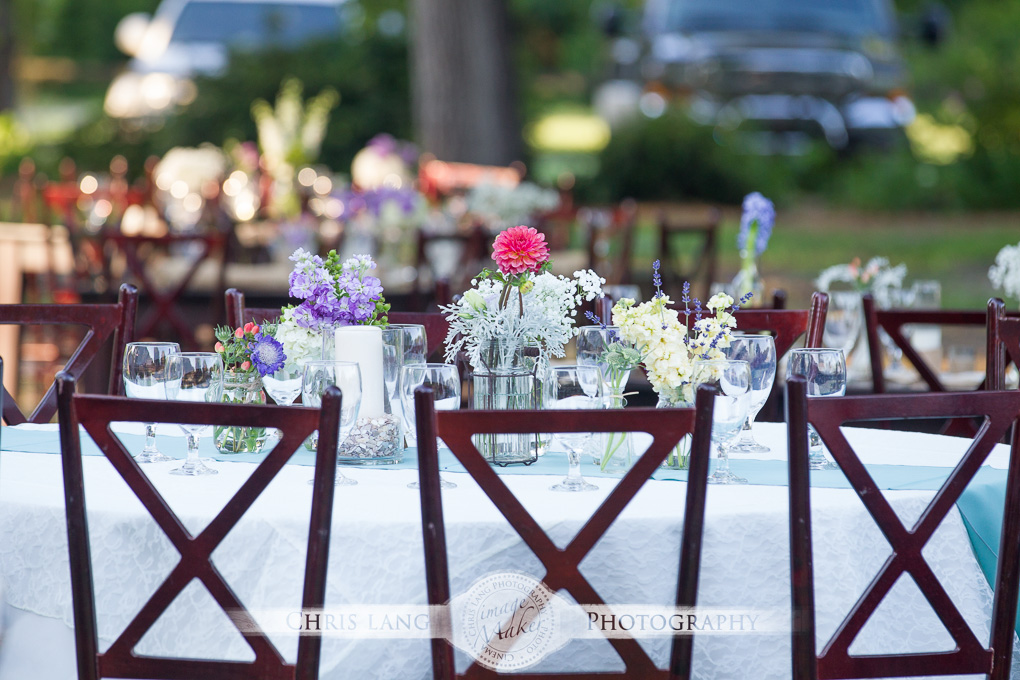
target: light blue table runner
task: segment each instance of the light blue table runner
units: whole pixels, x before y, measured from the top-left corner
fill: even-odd
[[[880,488],[896,490],[936,490],[944,481],[950,472],[950,468],[898,465],[868,465],[868,469]],[[59,440],[55,432],[50,431],[5,428],[2,450],[32,453],[60,454]],[[731,469],[754,485],[786,486],[788,478],[787,462],[782,460],[744,460],[731,458]],[[500,469],[500,473],[531,475],[561,475],[566,473],[565,454],[554,452],[539,458],[537,462],[527,466],[515,465]],[[258,463],[266,454],[222,454],[215,449],[208,436],[200,440],[200,456],[218,461]],[[811,471],[811,486],[825,488],[851,488],[841,471]],[[184,437],[161,436],[158,443],[161,450],[168,456],[184,459],[186,455],[186,442]],[[417,469],[417,449],[408,448],[401,463],[382,466],[372,466],[372,469]],[[440,465],[443,472],[466,472],[449,450],[440,449]],[[686,481],[687,471],[662,469],[654,473],[653,480]],[[129,451],[141,450],[145,442],[142,435],[117,434]],[[95,456],[102,455],[98,447],[83,430],[81,439],[83,455]],[[303,449],[296,453],[291,463],[301,465],[314,465],[314,452]],[[620,477],[610,473],[604,473],[594,466],[586,463],[583,468],[583,475],[594,477]]]

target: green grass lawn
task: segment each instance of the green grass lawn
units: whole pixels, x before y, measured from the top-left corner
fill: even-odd
[[[823,268],[859,257],[863,262],[874,256],[887,256],[892,264],[905,263],[908,268],[908,282],[919,279],[935,279],[942,283],[943,308],[983,308],[989,297],[1002,295],[991,287],[986,273],[1002,245],[1020,242],[1020,213],[985,213],[971,214],[863,213],[828,210],[814,207],[780,212],[768,249],[761,259],[761,270],[767,289],[782,288],[788,291],[790,306],[806,306],[813,289],[813,280]],[[740,265],[735,243],[739,224],[739,212],[726,211],[719,236],[719,280],[730,280]],[[650,261],[659,256],[657,235],[652,222],[641,222],[635,241],[635,254],[640,284],[650,284]]]

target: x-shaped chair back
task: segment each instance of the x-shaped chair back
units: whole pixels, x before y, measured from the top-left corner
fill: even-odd
[[[80,379],[108,338],[113,337],[113,351],[108,391],[110,395],[122,393],[122,364],[125,346],[133,340],[137,305],[137,291],[132,285],[122,284],[117,304],[22,304],[0,305],[0,324],[31,325],[37,324],[54,325],[78,325],[87,327],[87,332],[63,369],[76,379]],[[8,425],[49,422],[57,411],[56,385],[52,384],[30,415],[26,416],[4,388],[0,386],[5,398],[0,413]]]
[[[862,297],[868,343],[874,394],[881,394],[886,392],[882,358],[882,345],[879,335],[879,329],[883,329],[895,345],[902,351],[903,355],[914,367],[931,392],[946,392],[950,391],[939,378],[935,370],[920,354],[907,337],[904,327],[916,324],[963,327],[970,326],[979,327],[987,322],[987,313],[967,310],[877,309],[873,296],[867,294]],[[972,436],[976,431],[975,423],[966,419],[954,419],[946,421],[940,433],[958,436]],[[977,389],[983,389],[988,384],[986,380]]]
[[[870,358],[875,393],[880,394],[886,391],[885,381],[882,366],[882,344],[879,338],[879,329],[883,330],[911,363],[932,392],[945,392],[949,391],[939,378],[936,372],[922,357],[905,334],[904,325],[970,326],[979,327],[986,324],[987,312],[961,310],[877,309],[874,299],[869,293],[863,296],[863,306],[868,337]]]
[[[300,636],[296,664],[287,663],[212,563],[211,554],[314,430],[319,430],[302,603],[302,610],[323,609],[337,454],[341,395],[333,386],[323,396],[322,409],[180,402],[168,410],[166,402],[99,396],[74,395],[74,378],[63,372],[57,378],[60,412],[59,417],[79,679],[88,680],[103,678],[188,678],[194,680],[241,678],[264,680],[312,680],[318,676],[321,636]],[[98,652],[94,589],[86,509],[79,425],[81,424],[180,554],[179,562],[106,652]],[[207,425],[224,424],[263,427],[268,422],[282,431],[282,440],[272,449],[215,518],[197,536],[190,533],[108,426],[121,421]],[[256,656],[253,662],[243,662],[137,656],[133,648],[194,578],[199,580],[235,625]]]
[[[694,607],[699,572],[712,421],[713,394],[706,385],[698,390],[695,409],[660,410],[646,409],[575,411],[435,411],[432,390],[418,387],[415,397],[426,577],[429,605],[447,605],[451,598],[448,559],[440,485],[436,436],[442,438],[462,465],[547,570],[541,580],[554,592],[564,588],[579,604],[606,605],[581,572],[578,566],[683,436],[694,432],[687,489],[675,606]],[[509,489],[473,444],[472,435],[487,433],[533,433],[539,422],[542,432],[648,432],[654,441],[565,548],[559,548]],[[669,669],[659,670],[641,646],[631,637],[608,639],[627,668],[612,675],[619,678],[689,678],[693,638],[689,635],[674,637]],[[454,677],[495,677],[495,673],[476,665],[460,676],[454,670],[452,645],[446,640],[435,636],[432,642],[433,676],[436,680],[450,680]],[[557,673],[538,676],[544,678],[569,678],[592,677],[592,673]]]
[[[438,312],[389,312],[387,316],[390,323],[397,324],[418,324],[425,327],[427,342],[427,356],[433,355],[445,342],[449,329],[449,323],[443,314]],[[259,324],[276,319],[280,316],[280,308],[258,308],[245,306],[244,294],[236,289],[232,288],[225,291],[225,303],[227,311],[227,324],[233,328],[238,328],[248,321],[254,321]]]
[[[151,311],[139,324],[138,336],[145,337],[151,336],[164,321],[172,326],[184,348],[196,346],[193,325],[183,317],[177,305],[203,262],[210,258],[215,251],[219,252],[219,277],[221,285],[225,272],[228,236],[224,233],[190,234],[173,234],[156,237],[128,235],[114,232],[107,237],[123,252],[128,269],[141,285],[143,293],[149,296]],[[198,252],[179,281],[168,289],[161,289],[153,280],[140,249],[146,246],[170,247],[174,244],[198,244]]]
[[[994,590],[991,645],[987,647],[977,639],[922,555],[922,551],[994,447],[1010,430],[1020,412],[1020,391],[862,396],[807,399],[805,378],[798,376],[789,380],[789,472],[791,560],[793,608],[793,663],[795,680],[981,674],[994,680],[1005,680],[1009,675],[1020,572],[1020,467],[1016,458],[1016,434],[1009,466],[1000,548]],[[816,657],[808,447],[808,423],[814,426],[893,551],[831,638]],[[906,528],[840,430],[845,423],[857,421],[937,417],[974,417],[984,419],[973,442],[914,525]],[[902,574],[910,575],[956,644],[954,650],[906,654],[852,655],[848,649]]]

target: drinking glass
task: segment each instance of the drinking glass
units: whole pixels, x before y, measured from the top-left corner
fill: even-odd
[[[409,441],[417,445],[417,434],[415,418],[415,390],[422,385],[433,389],[435,410],[458,410],[461,404],[461,381],[456,366],[448,364],[427,363],[407,364],[401,369],[400,388],[403,415]],[[440,477],[441,488],[455,488],[457,485]],[[419,488],[419,482],[412,482],[406,485],[410,488]],[[437,437],[437,447],[444,444]]]
[[[746,484],[747,480],[732,473],[729,469],[727,445],[739,436],[748,414],[751,400],[751,370],[748,361],[726,360],[697,360],[692,368],[692,382],[696,389],[698,385],[705,384],[713,386],[717,391],[714,399],[713,422],[711,438],[717,449],[716,463],[715,468],[708,478],[708,482],[714,484]]]
[[[126,345],[123,363],[123,377],[126,396],[130,398],[163,400],[167,399],[166,390],[167,367],[171,356],[180,353],[179,343],[167,342],[133,342]],[[140,454],[133,457],[139,463],[167,462],[173,459],[159,451],[155,443],[156,427],[155,423],[145,423],[145,446]]]
[[[863,316],[861,294],[855,291],[834,291],[829,293],[830,299],[823,336],[823,342],[824,346],[843,350],[846,355],[852,350],[858,338],[862,324]]]
[[[399,386],[401,370],[404,365],[426,363],[427,347],[426,331],[422,324],[390,324],[382,328],[384,359],[384,380],[386,407],[387,412],[393,414],[402,422],[404,421],[402,402]]]
[[[777,365],[777,359],[774,338],[768,335],[749,335],[735,335],[724,353],[729,360],[746,361],[749,365],[751,375],[749,408],[739,440],[728,446],[729,452],[753,453],[766,453],[770,451],[769,447],[762,445],[754,439],[752,429],[753,422],[770,395],[774,382]]]
[[[846,366],[843,351],[838,349],[817,349],[801,348],[790,351],[787,371],[787,379],[795,375],[803,376],[807,383],[807,394],[808,398],[824,396],[844,396],[846,389]],[[809,444],[810,448],[809,465],[810,469],[837,469],[836,465],[826,457],[821,439],[813,427],[809,425]]]
[[[548,405],[550,409],[561,410],[586,409],[604,409],[603,390],[603,378],[597,365],[551,367]],[[599,489],[596,485],[587,482],[583,479],[580,467],[581,455],[586,444],[595,435],[585,432],[562,432],[555,435],[567,449],[568,469],[567,476],[559,483],[550,487],[553,491],[575,492]]]
[[[338,438],[338,448],[352,431],[357,420],[362,393],[362,387],[360,367],[357,363],[329,360],[316,360],[305,363],[301,388],[303,406],[320,409],[322,401],[322,395],[328,387],[335,386],[340,389],[342,397]],[[356,481],[345,476],[338,467],[335,486],[344,486],[357,485]]]
[[[170,357],[167,368],[166,391],[167,399],[174,401],[217,403],[221,401],[223,390],[223,363],[218,353],[178,353]],[[187,434],[187,459],[181,467],[174,469],[169,473],[184,476],[195,476],[219,473],[206,465],[198,458],[198,448],[201,433],[206,426],[201,425],[181,424],[181,429]]]
[[[266,392],[277,405],[288,406],[292,404],[301,393],[303,373],[303,365],[296,362],[287,361],[280,369],[273,373],[262,376],[262,383]],[[282,437],[282,432],[275,428],[273,438],[278,442]]]

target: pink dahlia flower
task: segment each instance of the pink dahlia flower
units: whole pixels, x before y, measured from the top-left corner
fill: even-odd
[[[500,271],[506,275],[516,275],[526,272],[538,272],[543,264],[549,259],[549,253],[544,234],[540,233],[535,229],[527,226],[516,226],[499,233],[494,242],[492,258],[496,263]]]

